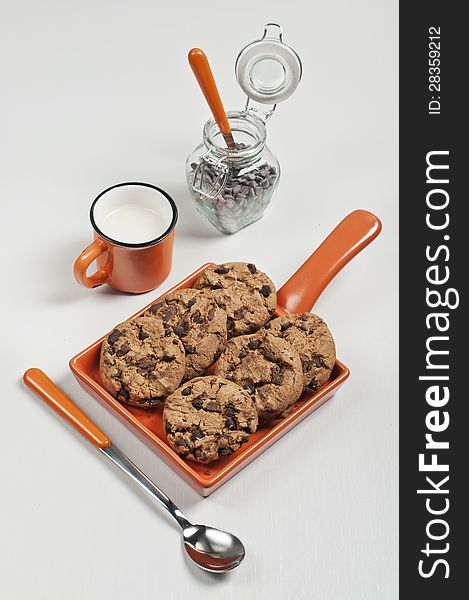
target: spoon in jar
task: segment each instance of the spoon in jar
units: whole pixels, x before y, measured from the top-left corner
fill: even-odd
[[[236,145],[234,141],[228,119],[215,82],[211,68],[206,55],[200,48],[194,48],[189,51],[188,57],[189,63],[211,110],[214,118],[222,134],[229,149],[232,150],[236,149]]]
[[[245,549],[241,541],[235,536],[223,530],[202,525],[193,525],[180,510],[123,452],[119,450],[99,428],[73,403],[71,399],[40,370],[36,368],[30,368],[24,373],[23,380],[26,385],[113,462],[169,512],[182,528],[183,543],[188,556],[202,569],[215,573],[223,573],[234,569],[243,561],[245,554]]]

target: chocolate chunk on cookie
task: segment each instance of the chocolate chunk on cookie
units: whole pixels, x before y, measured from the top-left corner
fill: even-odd
[[[218,355],[225,347],[227,336],[227,318],[226,311],[218,306],[211,294],[190,288],[173,291],[156,303],[144,314],[148,317],[161,320],[166,331],[178,335],[185,349],[186,357],[186,371],[183,379],[187,380],[204,373],[207,368],[216,361]]]
[[[260,422],[270,421],[279,417],[299,398],[303,390],[303,384],[301,360],[296,350],[287,341],[263,331],[254,334],[236,337],[229,341],[225,350],[218,361],[215,374],[235,382],[249,392],[254,400],[259,417]]]
[[[249,333],[255,332],[270,319],[276,309],[277,301],[275,286],[269,278],[252,263],[230,262],[207,268],[195,284],[196,289],[210,290],[219,306],[226,309],[228,319],[227,323],[228,337],[232,337]]]
[[[317,315],[309,313],[293,314],[276,318],[269,322],[265,329],[274,335],[282,338],[290,343],[300,355],[303,371],[304,389],[308,391],[314,391],[328,381],[336,360],[336,351],[333,337],[326,323]]]
[[[258,422],[257,412],[250,394],[234,383],[220,377],[208,376],[195,378],[182,386],[167,398],[163,413],[163,422],[169,444],[178,454],[201,463],[210,463],[221,457],[229,456],[249,440],[250,435],[256,430]]]
[[[172,332],[168,336],[161,320],[148,317],[139,317],[127,321],[117,326],[102,343],[100,358],[100,371],[102,383],[106,390],[120,401],[130,405],[146,408],[157,405],[180,385],[185,372],[185,352],[181,341]]]

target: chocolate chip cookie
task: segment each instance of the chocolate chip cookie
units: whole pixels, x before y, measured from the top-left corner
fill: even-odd
[[[304,389],[308,392],[313,392],[328,381],[336,360],[336,352],[334,340],[330,331],[323,319],[313,313],[304,313],[302,314],[293,314],[276,318],[269,322],[265,327],[267,331],[288,341],[299,354],[302,364]]]
[[[230,455],[244,443],[248,441],[250,436],[257,428],[258,418],[255,406],[249,394],[236,384],[220,377],[208,376],[196,378],[183,385],[167,398],[163,413],[163,421],[169,444],[178,454],[201,463],[208,463]]]
[[[202,374],[212,364],[217,360],[226,343],[227,335],[227,318],[226,311],[218,306],[211,294],[190,288],[174,291],[153,305],[144,315],[160,318],[163,322],[165,330],[170,331],[179,337],[184,347],[186,355],[186,371],[183,379],[187,380]]]
[[[270,421],[279,417],[299,398],[303,390],[303,382],[301,360],[296,350],[287,341],[261,330],[254,334],[236,337],[229,341],[225,350],[218,361],[215,374],[223,377],[234,382],[248,390],[254,400],[259,417],[260,422]]]
[[[157,405],[180,385],[185,372],[185,353],[182,343],[176,335],[165,329],[161,320],[143,316],[129,320],[117,326],[103,342],[100,357],[100,371],[102,383],[106,390],[120,401],[127,404],[145,408]]]
[[[238,262],[229,262],[212,267],[208,267],[197,281],[194,287],[200,289],[210,289],[219,306],[227,310],[227,328],[229,337],[255,332],[268,321],[276,309],[277,301],[275,286],[270,279],[253,264]]]

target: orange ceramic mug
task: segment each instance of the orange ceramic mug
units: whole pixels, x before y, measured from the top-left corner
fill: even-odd
[[[74,274],[78,283],[88,288],[94,288],[106,283],[115,289],[123,292],[140,293],[149,291],[159,286],[171,272],[174,232],[178,216],[177,208],[172,198],[163,190],[150,184],[137,182],[129,182],[115,185],[103,191],[94,201],[90,210],[90,219],[94,232],[94,240],[77,258],[74,265]],[[97,269],[92,275],[86,275],[91,263],[96,260]]]

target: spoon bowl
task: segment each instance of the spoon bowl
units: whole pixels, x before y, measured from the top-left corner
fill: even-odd
[[[190,558],[201,568],[207,571],[216,573],[227,572],[237,567],[243,560],[245,556],[245,548],[240,539],[228,532],[215,528],[203,525],[193,525],[191,524],[183,528],[183,541],[185,549]]]

